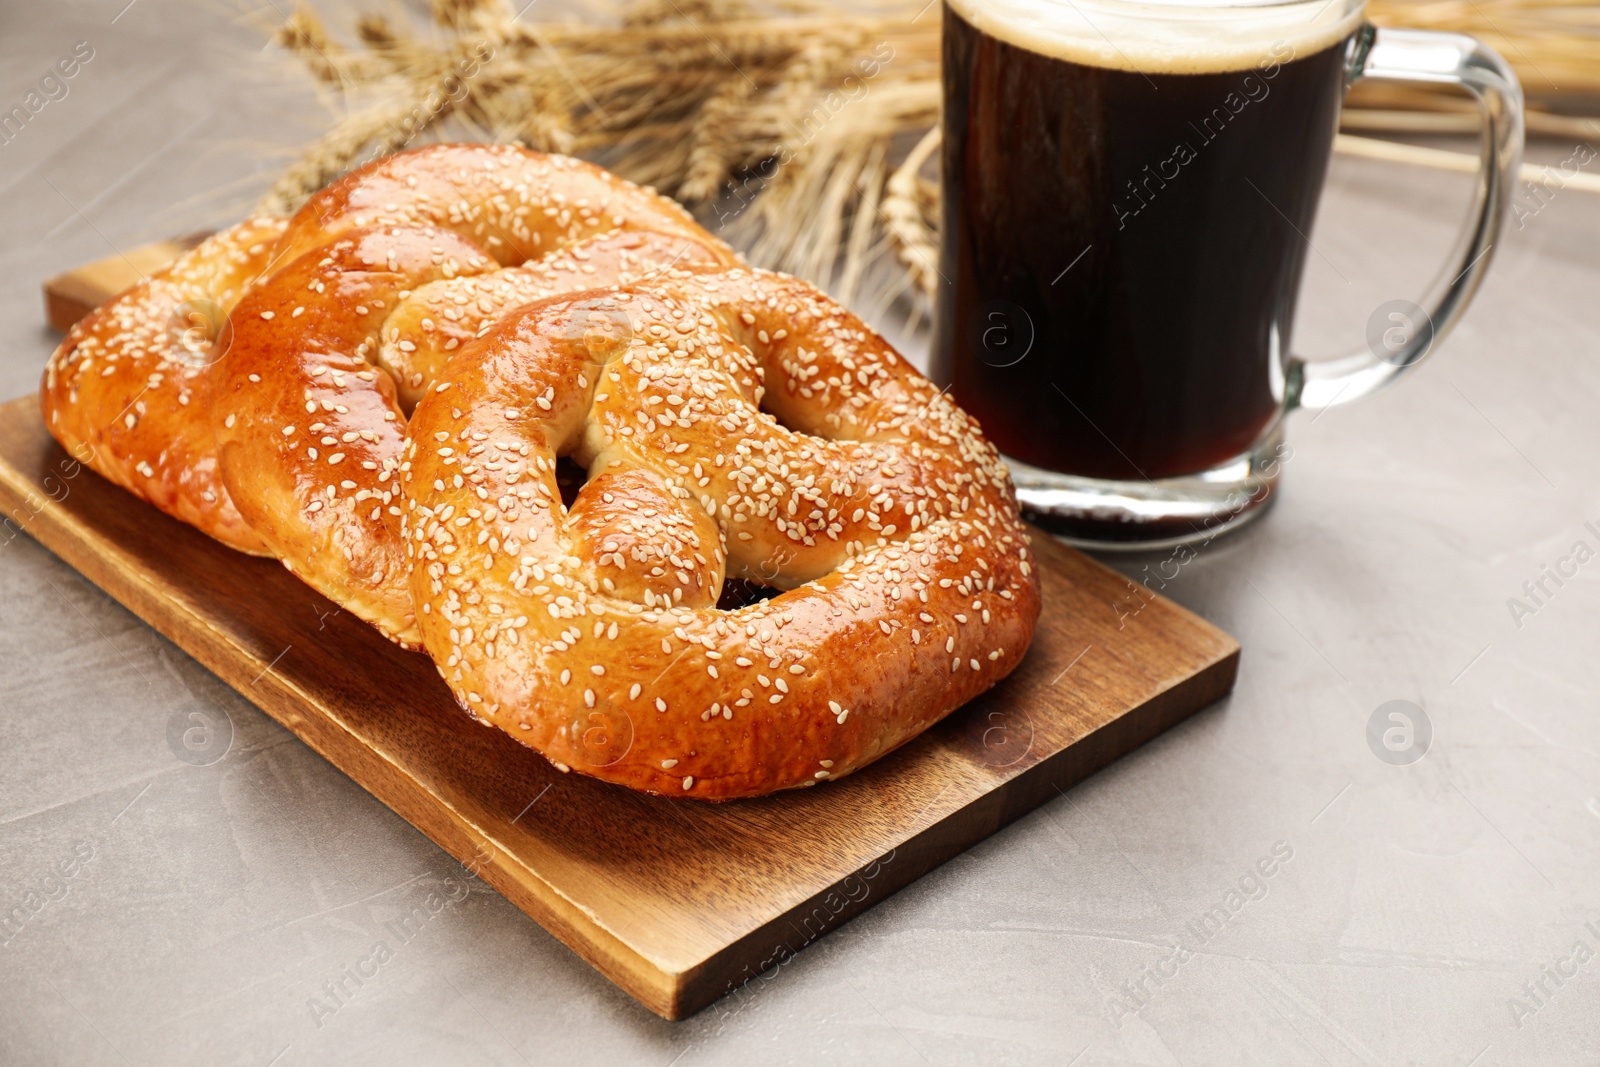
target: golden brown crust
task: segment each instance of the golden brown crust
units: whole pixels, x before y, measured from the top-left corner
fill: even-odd
[[[303,580],[407,647],[419,644],[400,542],[395,474],[411,405],[434,377],[446,354],[507,306],[594,284],[613,285],[684,260],[713,266],[736,262],[736,255],[697,227],[673,202],[584,163],[507,146],[436,145],[393,156],[348,175],[313,198],[290,222],[278,249],[276,269],[252,288],[234,315],[234,345],[220,366],[211,417],[224,482],[243,517],[270,550]],[[546,256],[519,269],[491,272],[526,255]]]
[[[287,219],[261,218],[241,223],[210,238],[166,268],[96,310],[71,329],[45,367],[40,397],[45,423],[59,442],[98,473],[179,519],[240,551],[264,555],[268,549],[239,515],[218,474],[215,448],[207,416],[216,364],[230,342],[229,315],[255,277],[267,268]]]
[[[377,336],[400,294],[435,279],[491,269],[493,262],[451,232],[413,227],[380,227],[348,231],[337,241],[304,254],[253,290],[237,307],[234,345],[224,360],[210,411],[221,469],[241,515],[275,555],[301,579],[401,643],[416,646],[413,612],[406,587],[395,474],[406,430],[391,377],[372,363]]]
[[[450,230],[507,266],[516,266],[595,235],[620,230],[647,230],[717,244],[676,202],[616,176],[591,163],[564,156],[537,153],[511,145],[441,143],[394,154],[354,171],[320,191],[297,212],[283,240],[282,251],[291,258],[321,246],[348,230],[385,226],[427,226]]]
[[[352,173],[316,195],[293,219],[255,219],[210,238],[167,269],[100,308],[72,330],[47,365],[40,396],[46,422],[59,441],[96,470],[174,516],[244,552],[276,555],[307,582],[403,644],[416,646],[392,481],[408,411],[453,350],[513,305],[567,291],[625,283],[674,266],[720,267],[738,263],[737,254],[699,228],[676,203],[581,161],[492,145],[434,145],[389,157]]]
[[[462,706],[568,768],[650,792],[714,799],[756,795],[845,775],[901,744],[1011,671],[1024,655],[1039,608],[1038,583],[1005,469],[974,423],[855,317],[796,278],[738,270],[714,274],[677,273],[648,285],[554,299],[525,307],[461,350],[415,411],[402,473],[414,594],[424,641]],[[694,591],[724,567],[792,591],[735,611],[719,611]],[[569,510],[562,507],[555,480],[555,456],[573,455],[592,475]],[[642,524],[626,517],[656,511],[663,552],[639,543]],[[620,329],[597,339],[584,323],[604,309]],[[637,574],[631,585],[616,581],[618,568]]]
[[[486,331],[515,307],[558,294],[641,282],[668,269],[718,269],[739,264],[735,255],[708,237],[694,238],[640,230],[620,230],[562,247],[518,267],[423,285],[399,303],[385,325],[379,360],[395,378],[402,408],[409,413],[459,346]],[[595,328],[605,329],[605,323],[596,319]]]

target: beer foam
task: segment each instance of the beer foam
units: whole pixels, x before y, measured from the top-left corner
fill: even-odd
[[[1354,32],[1363,18],[1365,0],[1304,0],[1229,7],[1191,0],[1161,0],[1139,3],[1116,0],[945,0],[957,15],[984,33],[1029,51],[1079,64],[1143,73],[1214,73],[1234,71],[1311,55],[1335,44]]]

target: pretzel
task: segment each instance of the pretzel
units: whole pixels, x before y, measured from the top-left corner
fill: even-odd
[[[462,707],[568,769],[649,792],[721,800],[810,785],[850,773],[893,749],[1012,671],[1025,653],[1039,609],[1039,585],[1004,464],[974,423],[865,324],[803,282],[770,272],[735,270],[717,273],[673,272],[651,283],[524,306],[460,349],[415,409],[401,472],[412,588],[424,643]],[[734,611],[718,610],[716,597],[726,575],[745,576],[788,591]],[[570,455],[590,471],[571,508],[564,508],[555,479],[556,457]]]
[[[39,398],[47,427],[62,445],[80,455],[86,450],[95,471],[164,511],[240,551],[266,555],[267,547],[241,518],[219,476],[208,417],[214,365],[230,344],[229,314],[249,284],[266,267],[288,220],[258,217],[221,232],[74,325],[46,365]]]
[[[266,541],[240,513],[220,469],[217,440],[208,411],[237,323],[243,322],[262,359],[233,379],[233,390],[256,391],[250,376],[274,379],[277,348],[294,348],[300,333],[291,322],[235,317],[236,305],[265,272],[280,291],[301,256],[317,247],[378,223],[448,224],[473,243],[452,246],[477,271],[530,259],[526,267],[483,276],[480,288],[442,289],[406,302],[388,330],[377,363],[394,377],[402,411],[407,413],[451,349],[507,307],[560,292],[628,282],[669,266],[718,266],[738,262],[731,250],[706,234],[674,203],[578,161],[504,146],[433,146],[397,155],[353,173],[320,193],[292,219],[261,217],[222,231],[76,324],[46,365],[40,400],[48,428],[66,448],[86,451],[93,469],[159,508],[243,553],[281,556],[322,591],[343,603],[344,583],[322,579],[324,566],[301,563],[299,549],[306,532],[262,508],[255,470],[246,462],[235,468],[234,480],[252,500],[253,521],[268,523],[276,540]],[[373,581],[388,582],[390,596],[374,598],[357,582],[357,613],[378,611],[379,627],[402,639],[413,633],[395,602],[404,598],[401,580],[382,565],[366,568]],[[367,540],[358,525],[356,540],[345,545],[359,566]],[[250,405],[240,403],[221,417],[251,418]],[[472,302],[463,310],[452,303],[464,293]]]
[[[505,307],[592,284],[616,284],[675,263],[724,266],[737,258],[667,199],[580,161],[505,146],[439,145],[396,155],[354,172],[319,193],[290,221],[277,249],[279,265],[250,289],[234,311],[232,346],[219,364],[210,418],[224,484],[238,512],[268,550],[304,581],[407,647],[418,643],[399,532],[401,514],[394,481],[410,407],[462,336]],[[500,266],[551,254],[555,257],[497,276]],[[459,323],[449,314],[457,297],[474,299]]]

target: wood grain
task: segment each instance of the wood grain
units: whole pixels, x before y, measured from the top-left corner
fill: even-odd
[[[458,710],[428,659],[399,649],[267,560],[243,557],[138,501],[78,464],[48,436],[32,396],[0,405],[0,538],[28,533],[201,662],[463,863],[642,1004],[666,1018],[683,1018],[726,996],[721,1010],[735,1012],[767,971],[869,906],[1228,692],[1237,674],[1239,645],[1222,631],[1038,531],[1034,537],[1043,575],[1044,609],[1032,647],[1018,672],[908,745],[854,776],[799,792],[720,805],[643,796],[555,768],[499,731],[478,726]],[[47,302],[61,313],[60,328],[172,256],[177,243],[95,265],[47,284]]]

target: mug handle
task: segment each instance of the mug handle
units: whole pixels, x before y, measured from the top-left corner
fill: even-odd
[[[1446,272],[1433,284],[1422,308],[1412,304],[1390,316],[1396,324],[1384,330],[1386,318],[1368,327],[1381,331],[1365,350],[1312,363],[1291,355],[1286,371],[1286,407],[1317,410],[1359,399],[1388,384],[1418,364],[1458,321],[1485,275],[1509,208],[1521,159],[1524,139],[1522,90],[1515,74],[1498,54],[1470,36],[1441,32],[1371,27],[1363,26],[1354,45],[1349,83],[1362,78],[1458,85],[1474,96],[1484,117],[1484,127],[1475,204]],[[1399,342],[1391,347],[1390,338],[1398,332]]]

